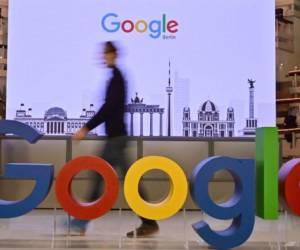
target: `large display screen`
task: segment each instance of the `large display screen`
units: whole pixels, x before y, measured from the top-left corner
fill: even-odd
[[[8,78],[7,89],[7,118],[16,120],[26,123],[47,135],[65,135],[72,134],[87,122],[104,102],[107,83],[111,73],[102,63],[102,44],[106,41],[115,41],[120,51],[118,65],[125,77],[127,82],[126,120],[128,134],[141,136],[231,137],[254,136],[256,127],[275,126],[275,52],[274,1],[253,0],[249,1],[233,0],[191,0],[187,2],[176,0],[123,0],[9,0]],[[101,135],[105,133],[102,125],[91,133]]]

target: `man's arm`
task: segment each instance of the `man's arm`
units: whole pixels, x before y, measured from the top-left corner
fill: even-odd
[[[108,90],[105,103],[102,106],[96,114],[88,121],[86,125],[74,134],[73,139],[80,140],[84,138],[88,133],[88,132],[96,127],[102,123],[111,115],[113,115],[115,108],[122,97],[122,93],[124,92],[124,87],[121,83],[122,79],[118,76],[114,76],[111,81],[111,83]]]
[[[85,126],[89,131],[93,129],[105,121],[109,116],[113,115],[113,113],[115,109],[120,101],[120,99],[124,90],[120,81],[121,81],[118,76],[114,76],[109,87],[105,102],[100,109],[95,115],[95,116],[90,119]]]

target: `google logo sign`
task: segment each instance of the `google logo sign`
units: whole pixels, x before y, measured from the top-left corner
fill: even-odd
[[[162,34],[166,33],[173,34],[177,33],[179,29],[178,30],[179,23],[175,20],[168,20],[166,14],[163,14],[160,20],[156,19],[157,20],[152,20],[148,22],[144,19],[135,21],[128,19],[124,20],[120,20],[118,14],[114,13],[109,13],[102,17],[101,24],[102,28],[107,32],[112,33],[119,32],[117,31],[121,30],[125,33],[130,33],[134,31],[141,33],[149,33],[149,36],[154,39],[160,38]]]
[[[124,194],[129,207],[140,216],[150,219],[160,220],[170,218],[182,208],[189,191],[196,205],[210,216],[222,220],[232,219],[232,223],[227,229],[220,231],[215,231],[204,220],[193,223],[192,227],[201,238],[210,245],[218,249],[227,249],[236,247],[242,244],[250,237],[254,227],[256,215],[264,219],[278,220],[279,194],[279,188],[289,210],[300,217],[300,159],[295,159],[283,164],[278,174],[279,164],[279,151],[278,134],[276,128],[258,128],[256,132],[256,159],[240,159],[221,156],[210,157],[198,163],[188,181],[182,168],[173,160],[160,156],[148,156],[138,160],[129,168],[124,181]],[[116,201],[119,190],[119,179],[113,167],[103,159],[93,156],[82,156],[71,160],[64,165],[58,174],[55,183],[55,190],[57,199],[63,209],[72,216],[79,219],[95,219],[110,211]],[[35,180],[35,186],[30,194],[22,200],[12,201],[0,200],[0,218],[12,218],[23,215],[31,211],[41,203],[47,196],[52,186],[54,177],[54,164],[26,163],[9,163],[4,166],[4,178],[11,179]],[[105,183],[103,195],[93,202],[85,203],[78,201],[71,192],[71,184],[74,177],[82,170],[93,170],[102,176]],[[170,191],[166,198],[158,203],[146,202],[140,195],[138,189],[140,180],[145,173],[154,169],[162,171],[168,175],[170,180]],[[217,205],[210,197],[208,187],[215,173],[221,170],[226,170],[231,173],[235,186],[235,194],[227,201]],[[37,142],[42,136],[37,131],[25,124],[15,121],[0,121],[0,134],[8,133],[17,135],[32,143]]]

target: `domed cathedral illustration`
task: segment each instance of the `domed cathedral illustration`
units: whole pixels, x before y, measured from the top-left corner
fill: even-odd
[[[203,103],[200,107],[198,111],[198,120],[191,120],[191,112],[189,107],[185,107],[183,111],[183,136],[188,137],[233,137],[234,135],[235,128],[234,109],[230,107],[227,110],[227,116],[226,120],[220,120],[220,116],[219,111],[216,106],[212,101],[208,100]]]
[[[33,118],[31,114],[32,110],[31,108],[25,110],[23,102],[20,107],[16,112],[15,120],[26,124],[32,127],[37,130],[41,133],[45,135],[68,135],[73,134],[80,128],[84,126],[89,119],[95,115],[95,111],[93,109],[94,105],[92,103],[89,110],[85,109],[82,109],[82,112],[79,118],[68,118],[67,113],[65,110],[59,107],[52,107],[46,111],[43,118]],[[91,135],[96,133],[90,132]]]

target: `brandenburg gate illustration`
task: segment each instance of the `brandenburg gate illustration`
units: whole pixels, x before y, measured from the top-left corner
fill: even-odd
[[[160,119],[159,120],[159,136],[163,136],[163,120],[164,108],[160,108],[160,106],[158,105],[147,105],[143,103],[143,97],[141,100],[138,96],[138,93],[136,93],[136,97],[133,99],[131,99],[131,103],[127,104],[125,108],[125,112],[130,114],[130,136],[134,136],[134,115],[135,113],[139,113],[140,117],[140,136],[144,135],[143,126],[144,128],[144,114],[149,114],[150,116],[150,136],[153,136],[153,115],[155,114],[159,114]]]

